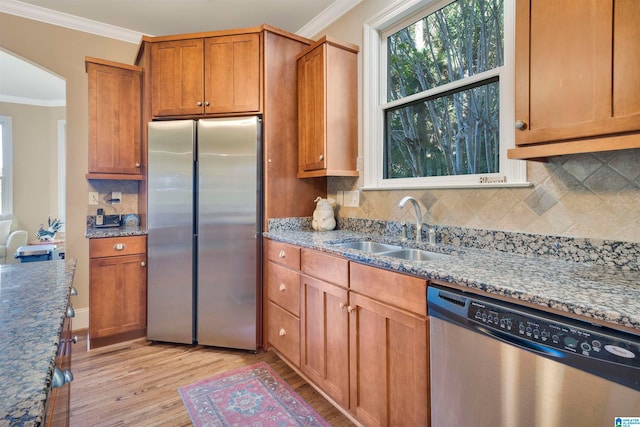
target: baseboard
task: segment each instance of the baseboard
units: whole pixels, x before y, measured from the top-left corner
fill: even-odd
[[[78,309],[74,309],[75,315],[72,321],[72,330],[74,331],[87,330],[89,327],[89,308],[80,308]]]

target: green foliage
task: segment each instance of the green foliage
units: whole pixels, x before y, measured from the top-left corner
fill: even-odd
[[[414,102],[388,109],[385,113],[385,177],[390,178],[490,173],[499,171],[499,82],[494,76],[481,82],[467,85],[449,91],[432,94]],[[387,41],[388,56],[388,100],[393,101],[434,89],[449,83],[456,82],[503,65],[503,0],[458,0],[390,36]]]

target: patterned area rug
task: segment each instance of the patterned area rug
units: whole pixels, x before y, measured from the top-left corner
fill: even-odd
[[[264,362],[231,371],[178,389],[195,427],[224,426],[259,426],[263,427],[306,426],[330,426],[327,422],[311,407],[276,373]]]

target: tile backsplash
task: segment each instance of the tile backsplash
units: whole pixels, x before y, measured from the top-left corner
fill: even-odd
[[[414,210],[409,208],[400,209],[396,206],[404,195],[412,195],[422,204],[423,222],[430,224],[575,237],[581,237],[640,242],[640,149],[596,153],[581,154],[552,158],[546,163],[528,161],[528,180],[533,186],[524,188],[510,188],[362,191],[360,198],[360,206],[356,208],[337,207],[336,212],[337,217],[352,217],[400,221],[415,223]],[[330,178],[328,182],[329,196],[335,198],[338,190],[355,190],[362,182],[353,178]]]
[[[87,215],[91,215],[95,216],[98,208],[104,209],[104,213],[110,215],[115,214],[138,213],[138,181],[118,180],[88,180],[88,192],[98,192],[98,205],[87,205]],[[117,204],[113,204],[109,202],[112,191],[118,191],[122,193],[121,203]]]

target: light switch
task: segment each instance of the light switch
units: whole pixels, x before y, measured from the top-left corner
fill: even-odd
[[[89,205],[97,205],[99,204],[98,195],[100,193],[96,192],[89,192]]]

